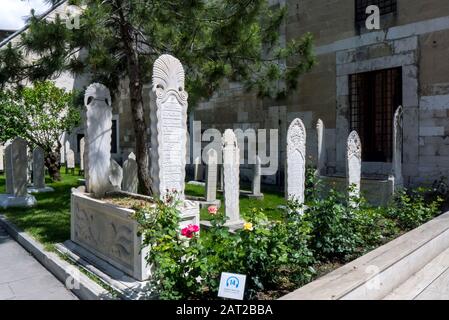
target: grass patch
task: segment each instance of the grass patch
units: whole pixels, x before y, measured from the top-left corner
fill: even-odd
[[[70,202],[71,188],[78,186],[78,179],[82,177],[77,175],[65,174],[65,170],[61,170],[62,181],[56,182],[52,182],[47,178],[47,185],[54,188],[55,192],[49,193],[35,194],[38,204],[32,208],[10,208],[6,210],[0,209],[0,213],[4,213],[9,220],[18,227],[32,236],[38,241],[44,245],[47,250],[54,251],[53,244],[62,242],[70,238]],[[5,175],[0,175],[0,193],[5,193]]]
[[[252,209],[263,209],[268,218],[274,220],[278,220],[281,215],[279,206],[285,206],[286,204],[283,193],[275,190],[269,186],[264,186],[263,190],[264,198],[263,200],[259,200],[242,196],[240,198],[240,213],[243,218],[248,217],[251,213]],[[203,197],[205,194],[205,186],[186,184],[185,193],[190,196]],[[200,213],[201,220],[210,220],[211,218],[206,208],[203,208]],[[217,191],[217,199],[221,200],[222,205],[219,211],[221,214],[224,210],[224,200],[223,193]],[[249,186],[243,186],[245,190],[249,190]]]
[[[71,188],[78,186],[78,180],[80,177],[77,169],[75,175],[65,173],[65,168],[62,168],[61,173],[62,180],[58,182],[53,182],[47,177],[47,185],[54,188],[55,192],[50,193],[36,194],[35,196],[38,202],[37,206],[30,208],[11,208],[7,210],[0,209],[0,213],[5,214],[8,219],[18,227],[32,236],[38,241],[44,245],[46,249],[54,251],[53,245],[70,239],[70,202]],[[282,193],[268,187],[263,190],[264,194],[264,200],[251,199],[246,197],[240,197],[240,208],[242,217],[249,217],[253,208],[262,208],[270,219],[278,219],[280,216],[278,206],[287,204]],[[204,187],[186,184],[186,194],[194,196],[204,196]],[[5,193],[5,176],[0,174],[0,193]],[[208,220],[211,218],[206,209],[201,209],[201,220]],[[224,204],[223,193],[217,193],[217,197]],[[225,210],[223,204],[219,211]],[[248,189],[248,186],[242,186]]]

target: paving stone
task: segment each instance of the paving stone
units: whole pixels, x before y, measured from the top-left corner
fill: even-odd
[[[38,262],[23,248],[10,237],[8,235],[4,229],[0,227],[0,300],[61,300],[72,300],[78,298],[73,294],[47,270]]]
[[[9,299],[14,297],[14,293],[13,292],[9,286],[8,284],[4,284],[0,285],[0,300],[4,300]]]

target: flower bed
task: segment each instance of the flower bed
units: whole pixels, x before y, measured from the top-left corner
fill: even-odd
[[[302,215],[297,213],[304,209],[296,203],[289,203],[288,209],[280,212],[278,220],[269,220],[263,210],[257,209],[244,213],[246,220],[243,229],[231,233],[225,226],[225,216],[214,208],[209,209],[211,227],[199,235],[193,228],[180,231],[178,227],[179,215],[173,203],[160,203],[156,208],[142,208],[137,211],[137,217],[145,244],[153,246],[146,258],[148,262],[156,264],[152,280],[153,288],[162,299],[213,299],[217,297],[219,281],[221,272],[233,272],[247,275],[245,299],[270,299],[277,298],[289,292],[395,238],[414,227],[420,225],[436,216],[439,212],[440,199],[424,197],[424,190],[417,190],[409,193],[399,192],[387,208],[371,207],[361,199],[349,199],[344,195],[332,190],[324,200],[311,193],[308,194],[307,207]],[[159,228],[150,228],[156,224]]]

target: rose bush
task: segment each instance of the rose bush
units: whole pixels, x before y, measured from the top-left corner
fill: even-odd
[[[319,198],[319,192],[310,193],[305,205],[289,201],[286,208],[281,210],[276,220],[269,220],[262,209],[254,209],[249,212],[241,212],[245,221],[241,229],[232,231],[225,227],[226,218],[214,205],[208,208],[211,226],[202,230],[199,237],[199,226],[189,225],[180,229],[177,195],[170,194],[154,208],[146,207],[136,208],[136,215],[144,241],[144,245],[151,247],[147,256],[148,263],[154,267],[150,282],[152,291],[162,299],[200,299],[217,297],[220,276],[222,272],[233,272],[247,275],[245,299],[258,299],[261,293],[275,291],[280,293],[282,288],[294,289],[312,280],[316,272],[314,268],[330,262],[342,263],[355,258],[380,245],[409,229],[427,221],[436,215],[440,204],[440,200],[425,199],[423,195],[419,196],[414,192],[400,191],[391,205],[387,208],[377,208],[368,205],[362,197],[348,199],[346,195],[331,190],[325,198]],[[311,177],[310,183],[315,183]]]

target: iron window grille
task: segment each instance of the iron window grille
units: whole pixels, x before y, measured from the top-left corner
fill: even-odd
[[[351,130],[356,130],[360,136],[362,144],[362,157],[363,161],[372,162],[392,162],[393,132],[393,119],[394,113],[397,107],[402,104],[402,68],[395,68],[350,75],[349,79],[350,97],[350,124]]]

